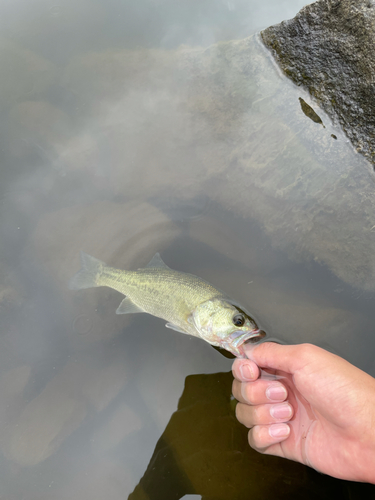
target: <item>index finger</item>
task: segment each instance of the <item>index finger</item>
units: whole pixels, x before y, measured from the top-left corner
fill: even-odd
[[[310,362],[318,356],[321,357],[327,354],[325,350],[311,344],[289,345],[283,345],[272,342],[265,342],[258,345],[245,345],[244,350],[247,357],[262,368],[269,368],[275,370],[280,370],[287,373],[294,373],[304,367]]]

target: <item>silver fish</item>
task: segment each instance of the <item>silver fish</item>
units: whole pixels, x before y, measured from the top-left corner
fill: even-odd
[[[72,279],[70,283],[70,289],[74,290],[102,286],[108,286],[118,291],[126,296],[117,309],[116,314],[141,313],[148,313],[167,320],[166,326],[179,332],[189,334],[203,339],[212,345],[226,349],[238,357],[246,357],[242,347],[245,342],[257,342],[267,334],[258,328],[255,322],[243,308],[239,306],[221,291],[202,279],[194,275],[173,270],[164,263],[158,252],[145,268],[129,271],[109,267],[103,262],[81,251],[81,260],[82,268]]]

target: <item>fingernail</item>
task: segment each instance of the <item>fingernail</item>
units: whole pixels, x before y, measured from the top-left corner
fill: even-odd
[[[242,378],[246,380],[253,380],[254,376],[253,372],[249,365],[247,364],[242,364],[239,369],[241,374]]]
[[[270,413],[272,417],[278,419],[282,419],[291,417],[292,413],[292,409],[288,403],[281,403],[283,404],[278,404],[271,407],[270,409]]]
[[[287,392],[285,388],[282,384],[278,383],[276,384],[270,385],[266,390],[266,395],[269,400],[274,401],[283,401],[285,400],[287,396]]]
[[[269,427],[269,432],[270,436],[274,438],[278,438],[287,437],[290,433],[290,429],[288,425],[286,424],[274,424]]]

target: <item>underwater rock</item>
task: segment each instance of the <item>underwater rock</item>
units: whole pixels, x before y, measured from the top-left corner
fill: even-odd
[[[73,477],[63,485],[61,485],[59,490],[53,500],[68,500],[75,498],[82,500],[125,500],[127,495],[138,479],[134,471],[132,466],[127,467],[121,457],[111,457],[101,456],[94,460],[90,457],[77,461],[74,465]],[[42,500],[48,500],[52,499],[51,493],[47,496],[42,498]],[[137,450],[134,450],[134,455],[137,456]]]
[[[92,124],[87,132],[101,148],[102,155],[101,160],[102,171],[115,195],[134,196],[133,186],[141,186],[142,195],[167,199],[171,195],[188,200],[201,192],[200,186],[214,174],[225,169],[219,143],[216,148],[206,148],[214,140],[211,129],[207,127],[205,107],[217,110],[217,123],[223,131],[227,114],[237,112],[242,98],[226,103],[226,109],[221,111],[211,99],[210,90],[204,87],[194,87],[194,94],[188,89],[192,82],[201,83],[192,77],[194,69],[190,64],[202,51],[185,48],[173,51],[145,49],[110,51],[84,54],[71,60],[64,73],[64,84],[69,92],[82,97],[82,114]],[[250,94],[252,86],[243,80],[243,86]],[[232,94],[237,93],[234,87]]]
[[[9,114],[8,141],[8,146],[14,156],[27,158],[31,155],[40,157],[42,163],[48,162],[55,169],[59,170],[59,151],[69,141],[72,131],[72,124],[66,113],[46,101],[25,101],[16,105],[11,109]]]
[[[213,140],[205,147],[214,148],[220,142],[220,152],[227,169],[218,172],[202,187],[211,192],[216,202],[247,220],[255,218],[269,237],[273,246],[282,250],[292,259],[300,262],[313,260],[327,266],[336,276],[355,287],[370,291],[375,289],[375,256],[373,250],[375,243],[373,181],[373,172],[365,158],[352,150],[340,129],[332,127],[324,111],[320,109],[318,113],[326,128],[307,117],[302,110],[299,99],[302,95],[305,102],[312,106],[305,92],[284,79],[275,71],[273,61],[264,56],[268,54],[254,36],[244,40],[230,42],[191,53],[192,76],[189,88],[189,95],[199,94],[199,89],[206,88],[210,96],[204,109],[206,125],[213,133]],[[240,83],[245,77],[258,89],[249,96]],[[229,90],[237,84],[235,113],[229,104],[234,100]],[[193,98],[187,102],[195,113]],[[222,116],[218,116],[215,106],[219,106]],[[337,139],[330,137],[334,131]]]
[[[0,65],[1,69],[0,82],[0,109],[12,107],[16,103],[28,99],[35,99],[48,89],[56,80],[57,76],[57,69],[51,62],[39,55],[9,40],[2,39],[0,45]]]
[[[84,102],[90,105],[81,112],[90,115],[96,114],[100,110],[107,107],[109,102],[118,104],[126,94],[137,92],[142,92],[152,100],[152,91],[157,89],[166,91],[171,85],[175,86],[177,82],[170,78],[172,68],[176,71],[180,52],[154,49],[138,49],[132,50],[126,49],[84,53],[72,58],[65,69],[62,82],[65,88],[75,95],[83,96]]]
[[[72,345],[78,348],[94,341],[109,339],[120,333],[127,324],[132,320],[131,315],[117,315],[115,312],[123,297],[121,294],[108,288],[99,288],[75,292],[68,289],[69,280],[80,268],[80,249],[108,263],[123,269],[131,269],[145,266],[156,252],[161,251],[180,233],[180,229],[163,213],[148,203],[118,203],[103,201],[93,204],[73,206],[47,214],[39,221],[24,257],[33,261],[33,270],[38,270],[43,278],[49,280],[56,286],[65,303],[67,320],[70,325],[70,338]]]
[[[42,392],[28,403],[18,417],[14,419],[7,431],[7,435],[4,439],[3,451],[7,458],[22,465],[35,465],[45,459],[57,450],[66,437],[72,433],[80,424],[87,414],[87,403],[82,398],[77,390],[79,384],[77,371],[80,367],[71,363],[64,376],[57,375],[45,388]],[[66,378],[71,378],[68,384]]]
[[[15,272],[5,261],[5,259],[0,259],[0,310],[4,320],[4,313],[6,309],[15,308],[20,308],[25,297],[25,292],[24,287],[19,277]]]
[[[129,268],[145,265],[157,251],[162,251],[174,238],[180,231],[176,225],[165,215],[156,208],[147,203],[98,201],[92,204],[69,207],[47,214],[39,221],[31,241],[34,250],[41,259],[44,271],[52,278],[62,291],[68,291],[68,281],[80,267],[79,252],[82,250],[108,263],[116,264],[118,268]]]
[[[64,367],[45,387],[38,395],[25,405],[9,426],[3,439],[4,443],[3,450],[7,458],[20,464],[30,466],[39,463],[47,458],[56,451],[64,440],[81,425],[86,416],[95,412],[99,412],[106,408],[119,392],[127,380],[125,363],[119,358],[115,359],[108,365],[99,367],[89,359],[78,358],[70,361]]]
[[[333,120],[341,125],[357,151],[363,153],[375,166],[375,76],[375,3],[370,0],[320,0],[312,4],[306,6],[292,19],[268,28],[261,33],[264,43],[271,51],[284,73],[298,85],[306,88]]]
[[[25,405],[23,396],[23,392],[30,379],[31,371],[31,367],[28,365],[22,365],[11,369],[2,374],[0,378],[0,440],[1,444],[5,440],[12,422],[18,418],[20,412]]]
[[[51,53],[61,58],[75,50],[79,50],[79,45],[73,33],[79,33],[81,42],[85,47],[91,37],[95,37],[98,31],[103,29],[103,23],[106,19],[105,10],[99,3],[88,0],[66,0],[60,3],[47,0],[38,0],[31,3],[27,2],[23,3],[22,8],[14,11],[7,24],[7,31],[12,38],[21,39],[25,46],[38,47],[41,52],[46,53],[51,57]]]
[[[192,200],[200,196],[208,196],[218,204],[244,218],[244,223],[255,219],[269,237],[273,246],[284,251],[292,259],[300,262],[314,260],[324,265],[339,278],[353,286],[366,290],[375,290],[375,255],[372,250],[375,243],[373,181],[368,162],[350,148],[341,130],[333,127],[323,109],[315,109],[306,116],[301,108],[301,99],[311,108],[316,108],[306,92],[280,77],[268,52],[255,36],[242,40],[218,43],[207,48],[182,48],[176,51],[146,50],[107,51],[85,54],[71,60],[66,69],[64,83],[69,90],[81,97],[82,119],[94,124],[89,128],[82,126],[75,143],[68,141],[66,157],[73,170],[74,159],[87,149],[89,155],[76,163],[78,170],[97,157],[112,194],[134,200],[141,198],[157,205],[159,200]],[[127,234],[127,224],[135,225],[136,212],[130,217],[119,209],[112,224],[101,212],[99,203],[90,217],[90,208],[73,207],[65,210],[70,222],[63,223],[69,237],[56,236],[67,256],[78,264],[77,253],[82,245],[70,244],[82,230],[85,234],[80,241],[86,241],[96,235],[100,252],[87,248],[83,250],[105,261],[108,250],[119,246],[118,233]],[[40,241],[45,241],[49,234],[60,233],[58,216],[51,216],[50,231],[40,232]],[[84,318],[78,318],[79,330],[87,331]],[[98,230],[102,224],[104,233],[102,239]],[[98,297],[95,290],[89,292],[91,297]],[[319,116],[326,128],[322,127],[315,115]],[[122,247],[121,256],[128,254]],[[48,268],[50,256],[44,263]],[[83,200],[87,191],[82,189]]]
[[[46,101],[24,101],[14,106],[10,113],[10,117],[15,123],[15,128],[20,129],[20,134],[24,135],[28,132],[33,134],[33,138],[36,142],[42,138],[49,143],[51,142],[64,140],[71,132],[72,124],[65,112]]]
[[[263,272],[267,274],[279,266],[279,260],[276,252],[270,245],[266,246],[255,247],[251,243],[255,233],[254,228],[248,231],[244,231],[239,234],[231,227],[231,223],[224,220],[224,214],[221,212],[218,218],[206,215],[205,217],[191,220],[189,224],[189,233],[190,237],[210,247],[216,252],[233,260],[234,262],[242,264],[251,270],[251,277],[255,273],[260,276]],[[210,281],[215,282],[214,276]]]
[[[25,360],[20,361],[19,352],[19,341],[22,334],[19,320],[22,316],[22,313],[25,309],[27,301],[27,293],[25,285],[17,269],[10,267],[8,259],[4,257],[5,252],[2,244],[1,249],[3,254],[0,260],[0,329],[1,333],[0,338],[0,360],[1,374],[12,368],[20,363],[24,363]],[[0,377],[0,393],[1,389],[2,380]],[[0,395],[0,400],[4,399]]]
[[[143,426],[141,417],[126,403],[122,403],[105,422],[93,435],[92,440],[92,446],[95,453],[99,455],[114,449],[130,434],[141,430]]]

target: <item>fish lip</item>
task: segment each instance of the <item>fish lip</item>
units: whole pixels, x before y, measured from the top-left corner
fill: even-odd
[[[261,339],[265,337],[266,333],[258,328],[245,332],[241,331],[237,331],[233,332],[230,336],[231,339],[230,344],[237,349],[243,344],[248,341],[250,341],[250,343],[254,343]]]

